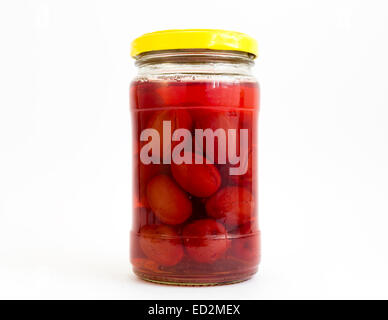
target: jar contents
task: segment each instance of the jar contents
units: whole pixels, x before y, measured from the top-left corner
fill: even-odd
[[[163,80],[137,80],[131,84],[131,100],[133,115],[134,139],[134,214],[131,238],[131,262],[135,273],[144,279],[157,282],[187,285],[206,285],[230,283],[248,279],[256,272],[260,256],[257,211],[257,124],[259,89],[256,82],[208,81],[167,79]]]

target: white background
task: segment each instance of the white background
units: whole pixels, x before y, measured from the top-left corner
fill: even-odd
[[[386,1],[328,0],[209,1],[47,0],[0,0],[0,298],[71,299],[95,298],[136,299],[209,299],[297,299],[388,298],[388,5]],[[130,220],[131,171],[130,117],[128,103],[128,84],[136,72],[129,55],[130,41],[143,33],[170,28],[219,28],[245,32],[259,40],[260,54],[255,70],[262,89],[260,124],[260,217],[262,233],[262,262],[259,274],[251,281],[226,287],[186,288],[153,285],[137,280],[129,271],[128,255]]]

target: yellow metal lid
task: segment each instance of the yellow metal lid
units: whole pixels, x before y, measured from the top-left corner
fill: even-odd
[[[134,40],[131,47],[131,56],[135,57],[142,53],[146,52],[164,50],[191,49],[204,49],[219,50],[240,51],[252,54],[256,57],[258,56],[258,46],[256,40],[243,33],[222,30],[202,29],[184,29],[182,30],[171,30],[159,31],[145,34]]]

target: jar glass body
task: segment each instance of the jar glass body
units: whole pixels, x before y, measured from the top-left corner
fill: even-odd
[[[133,215],[131,237],[131,262],[134,273],[142,279],[163,283],[187,285],[210,285],[231,283],[248,279],[256,272],[260,258],[260,241],[257,208],[257,120],[259,109],[259,85],[251,73],[252,56],[241,52],[202,50],[171,50],[147,53],[137,59],[138,74],[130,85],[130,99],[133,125],[134,153]]]

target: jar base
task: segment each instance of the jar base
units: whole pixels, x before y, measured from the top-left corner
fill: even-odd
[[[136,276],[142,280],[154,283],[166,285],[185,286],[215,286],[233,284],[245,281],[251,279],[254,274],[257,273],[258,268],[256,267],[250,270],[243,273],[233,274],[222,274],[212,275],[207,277],[202,275],[187,277],[187,275],[183,276],[175,275],[162,275],[147,273],[141,271],[134,268],[133,271]]]

